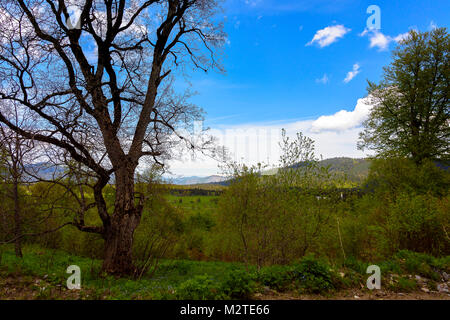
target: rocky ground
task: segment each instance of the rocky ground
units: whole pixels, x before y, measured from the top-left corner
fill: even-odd
[[[61,285],[57,286],[51,284],[44,279],[28,276],[9,275],[6,277],[0,277],[0,300],[31,300],[42,299],[44,300],[49,299],[68,300],[84,298],[89,298],[89,291],[85,290],[69,290],[65,287]]]
[[[256,294],[254,298],[258,300],[450,300],[450,294],[432,291],[426,293],[421,291],[413,292],[407,292],[403,293],[384,290],[374,290],[373,292],[368,290],[357,290],[351,289],[349,290],[345,290],[329,295],[324,295],[285,293],[272,292],[270,293]]]
[[[450,275],[445,272],[439,272],[442,278],[437,282],[419,275],[404,275],[402,277],[413,281],[417,286],[412,290],[406,290],[402,292],[398,287],[398,280],[400,276],[392,273],[388,277],[388,283],[383,287],[396,288],[395,290],[382,288],[379,290],[368,290],[363,284],[359,284],[361,288],[355,289],[348,289],[324,295],[312,294],[299,294],[294,292],[282,293],[274,291],[266,287],[262,293],[255,294],[254,298],[258,300],[348,300],[450,300]]]
[[[300,294],[296,292],[279,292],[272,290],[267,287],[260,293],[256,293],[252,298],[256,300],[450,300],[450,279],[445,272],[441,281],[437,283],[427,278],[416,275],[408,275],[409,278],[413,279],[417,284],[415,291],[403,292],[396,290],[383,289],[383,283],[381,290],[367,290],[363,285],[357,289],[348,289],[326,294]],[[56,286],[47,282],[45,278],[40,278],[32,276],[14,275],[0,277],[0,300],[17,300],[54,299],[63,300],[86,299],[103,299],[108,297],[97,296],[93,295],[91,291],[86,289],[78,290],[68,290],[65,286],[59,285]],[[393,284],[397,281],[398,275],[389,275],[389,285]]]

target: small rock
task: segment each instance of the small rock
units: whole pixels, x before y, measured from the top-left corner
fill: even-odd
[[[342,278],[344,278],[345,274],[346,273],[341,272],[339,273]]]
[[[445,281],[449,281],[450,279],[450,275],[448,274],[444,271],[442,274],[442,276]]]
[[[419,275],[415,275],[415,278],[417,281],[421,281],[422,279]]]
[[[428,289],[424,287],[422,287],[421,290],[426,293],[429,293],[429,289]]]
[[[264,294],[271,294],[272,292],[272,290],[268,287],[266,286],[262,289],[264,290]]]
[[[355,299],[359,299],[359,296],[355,295],[354,297]]]
[[[440,293],[441,292],[449,293],[449,289],[447,285],[448,284],[439,284],[437,285],[437,289]]]

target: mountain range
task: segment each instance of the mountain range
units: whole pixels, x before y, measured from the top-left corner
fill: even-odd
[[[358,183],[363,181],[367,176],[369,172],[370,161],[367,159],[356,159],[345,157],[341,157],[337,158],[332,158],[323,160],[318,163],[323,167],[329,166],[330,173],[336,173],[345,175],[349,181]],[[196,176],[180,177],[169,179],[166,181],[171,184],[180,185],[215,184],[219,184],[224,185],[224,183],[228,178],[216,175],[209,176],[203,177]],[[278,169],[274,168],[263,172],[262,175],[271,175],[276,173]],[[304,163],[299,163],[293,167],[301,167]]]

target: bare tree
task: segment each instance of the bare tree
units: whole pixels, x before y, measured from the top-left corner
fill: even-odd
[[[172,155],[174,142],[185,141],[192,148],[197,147],[181,133],[194,121],[201,118],[201,110],[186,102],[187,95],[175,95],[171,82],[173,75],[185,74],[189,66],[206,71],[215,68],[220,69],[216,56],[225,39],[221,24],[216,19],[218,4],[216,0],[28,0],[7,0],[0,3],[0,101],[18,104],[31,112],[35,118],[33,130],[23,128],[10,120],[0,104],[0,122],[21,136],[52,147],[56,155],[64,155],[83,165],[95,179],[93,187],[94,203],[102,222],[101,226],[86,225],[83,219],[77,217],[73,223],[79,230],[99,234],[105,239],[105,252],[103,270],[110,273],[124,274],[133,272],[131,252],[134,232],[141,219],[143,199],[137,196],[134,189],[135,172],[140,160],[147,158],[154,162],[163,163]],[[102,191],[113,175],[115,182],[115,198],[114,209],[109,211]]]

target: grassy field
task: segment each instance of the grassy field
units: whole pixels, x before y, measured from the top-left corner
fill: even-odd
[[[197,213],[203,213],[210,214],[215,213],[217,209],[217,204],[220,196],[181,196],[168,194],[166,197],[171,204],[183,210],[183,212],[192,214]]]

